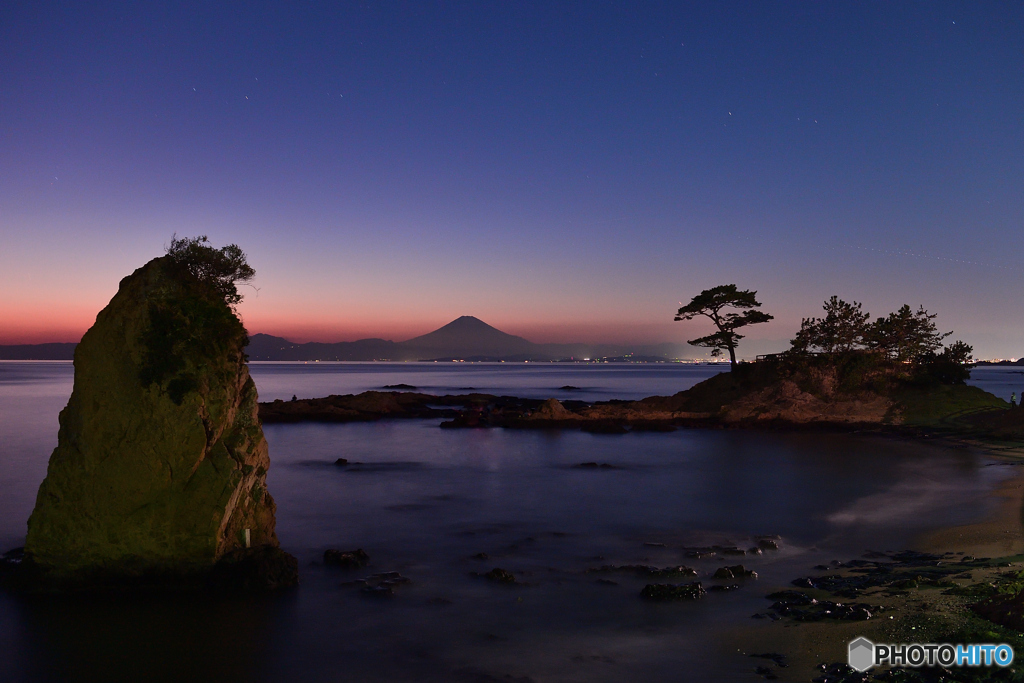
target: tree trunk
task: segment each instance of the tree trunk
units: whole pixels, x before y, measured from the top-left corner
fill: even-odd
[[[731,344],[728,348],[730,356],[730,371],[734,371],[736,369],[737,363],[735,352],[735,346]]]

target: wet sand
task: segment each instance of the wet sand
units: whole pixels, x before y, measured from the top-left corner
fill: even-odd
[[[965,598],[943,595],[937,590],[913,590],[908,596],[889,597],[873,594],[866,597],[871,603],[883,605],[886,611],[869,621],[800,623],[784,619],[780,621],[757,620],[734,631],[731,638],[723,641],[720,655],[749,655],[750,667],[769,666],[780,681],[807,682],[822,674],[819,665],[847,661],[847,643],[861,635],[875,642],[927,642],[964,622],[967,602]],[[1011,467],[1018,471],[990,493],[997,507],[987,518],[975,523],[944,528],[924,535],[913,542],[908,549],[937,554],[949,552],[978,557],[1010,557],[1024,552],[1024,448],[985,452],[999,459],[992,467]],[[780,653],[786,656],[787,667],[778,667],[768,660],[751,656],[765,653]],[[1001,570],[992,569],[972,571],[971,583],[981,581]],[[790,585],[763,585],[765,594],[780,590],[793,589]],[[808,590],[813,597],[826,597],[825,592]],[[1022,563],[1014,562],[1013,566],[1021,567]]]

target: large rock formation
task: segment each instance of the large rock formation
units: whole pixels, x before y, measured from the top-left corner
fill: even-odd
[[[26,557],[48,583],[193,579],[205,576],[225,577],[224,566],[243,567],[258,563],[259,582],[271,586],[295,582],[294,559],[277,549],[274,502],[265,486],[270,457],[257,414],[257,393],[245,362],[246,331],[222,295],[169,256],[155,259],[122,280],[118,291],[76,348],[74,388],[67,406],[60,414],[59,437],[27,528]]]

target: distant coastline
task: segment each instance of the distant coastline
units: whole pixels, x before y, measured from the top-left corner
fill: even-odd
[[[687,349],[686,345],[669,343],[646,345],[586,344],[538,344],[501,331],[472,316],[463,316],[430,333],[401,342],[375,338],[346,342],[327,343],[319,342],[296,343],[281,337],[260,333],[251,335],[246,351],[250,361],[369,361],[402,362],[410,361],[521,362],[561,361],[576,362],[663,362],[679,360]],[[4,346],[0,345],[0,360],[72,360],[76,343],[51,343]]]
[[[401,342],[375,338],[333,343],[319,342],[296,343],[285,338],[261,333],[251,334],[246,352],[251,362],[500,362],[647,363],[681,362],[688,363],[718,363],[715,359],[686,358],[689,347],[683,344],[665,343],[641,345],[571,343],[559,344],[540,344],[504,332],[472,316],[463,316],[432,332]],[[0,360],[73,360],[76,342],[13,345],[0,345]],[[977,366],[1024,366],[1024,358],[1017,360],[985,360],[976,362]]]
[[[68,361],[73,360],[76,343],[52,343],[17,345],[0,345],[0,360],[47,360]]]

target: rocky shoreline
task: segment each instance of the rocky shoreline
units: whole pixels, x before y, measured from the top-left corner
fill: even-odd
[[[701,385],[669,397],[654,396],[635,401],[612,400],[591,402],[578,400],[537,399],[479,393],[435,395],[410,391],[367,391],[362,393],[259,403],[259,417],[263,424],[310,422],[344,423],[396,419],[441,419],[440,428],[578,429],[594,433],[613,434],[649,431],[672,431],[678,428],[745,428],[778,430],[869,431],[916,438],[944,437],[1012,448],[1024,441],[1024,409],[1010,410],[1004,401],[973,387],[941,387],[942,391],[924,398],[934,404],[921,411],[919,396],[907,406],[882,396],[843,397],[827,403],[785,385],[740,395],[710,397]],[[790,400],[778,396],[789,393]]]
[[[845,664],[847,644],[858,636],[885,643],[936,642],[1005,642],[1024,653],[1024,620],[1019,597],[1024,589],[1024,529],[1021,524],[1024,507],[1024,470],[999,486],[992,496],[1001,502],[997,511],[982,522],[937,530],[911,544],[912,550],[884,553],[867,551],[861,556],[820,565],[765,594],[771,604],[757,615],[756,625],[737,627],[726,645],[727,651],[769,660],[752,662],[751,671],[769,680],[827,683],[896,682],[1008,681],[1021,679],[1021,667],[984,669],[934,667],[875,669],[857,674]],[[1000,454],[1005,465],[1024,464],[1024,449]]]

